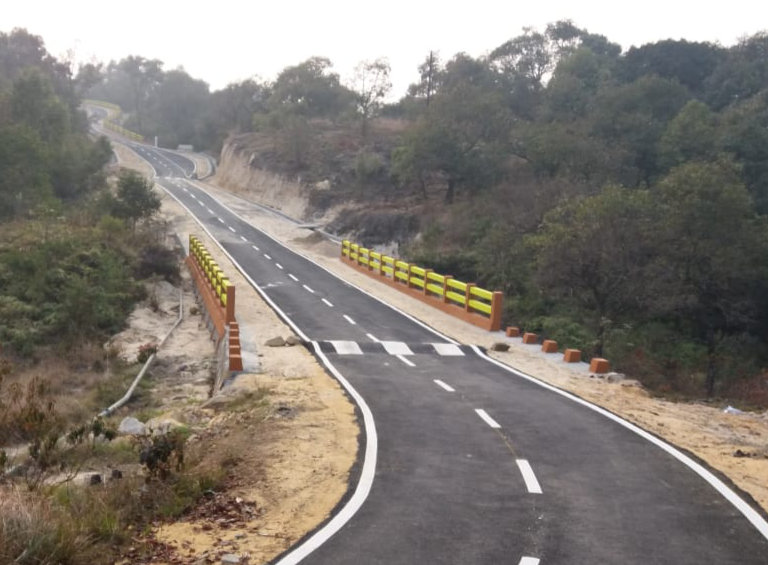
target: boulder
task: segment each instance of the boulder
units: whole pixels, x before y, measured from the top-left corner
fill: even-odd
[[[135,435],[137,436],[146,435],[147,431],[145,425],[137,419],[132,417],[126,417],[121,422],[118,428],[118,433],[124,435]]]
[[[511,346],[507,343],[499,342],[493,344],[490,348],[490,350],[495,351],[504,352],[509,350]]]
[[[299,345],[303,344],[303,340],[300,338],[294,335],[289,335],[285,340],[285,344],[288,346],[292,346]]]
[[[280,336],[277,336],[266,341],[264,345],[271,347],[283,347],[287,344],[286,343],[285,339]]]

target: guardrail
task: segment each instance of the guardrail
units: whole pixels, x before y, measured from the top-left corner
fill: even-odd
[[[84,103],[105,108],[108,112],[108,117],[101,122],[105,128],[135,141],[144,141],[144,137],[141,135],[125,128],[120,125],[113,120],[119,119],[122,112],[121,108],[115,104],[103,101],[87,99],[83,101]]]
[[[503,299],[503,293],[496,291],[489,291],[478,287],[474,284],[459,281],[450,276],[435,273],[431,270],[368,249],[344,239],[341,246],[341,257],[350,264],[378,280],[461,319],[490,331],[500,330]]]
[[[215,335],[217,347],[224,347],[228,352],[230,371],[243,371],[243,366],[239,332],[239,326],[235,318],[235,287],[224,274],[205,247],[196,236],[189,235],[189,254],[185,261],[191,272],[204,305],[211,330]]]

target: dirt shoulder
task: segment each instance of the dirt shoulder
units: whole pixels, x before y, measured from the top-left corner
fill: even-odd
[[[208,403],[202,387],[208,386],[214,362],[213,345],[200,315],[189,313],[193,301],[190,285],[185,294],[187,312],[183,322],[158,355],[157,379],[151,395],[158,400],[152,410],[154,417],[178,420],[191,428],[190,449],[203,456],[200,465],[224,465],[228,471],[227,489],[180,521],[159,526],[152,536],[164,549],[163,558],[152,562],[196,563],[217,562],[227,552],[249,557],[251,563],[267,562],[285,550],[325,520],[347,492],[350,470],[356,459],[359,433],[354,407],[336,380],[331,378],[303,346],[269,348],[262,344],[274,336],[286,337],[292,333],[255,292],[214,243],[174,200],[161,191],[162,215],[183,242],[191,232],[198,236],[237,288],[237,315],[243,342],[248,344],[247,372],[237,376],[218,399]],[[155,339],[147,318],[158,314],[145,307],[135,311],[130,329],[113,340],[129,356],[139,345]],[[151,176],[152,172],[132,151],[115,143],[119,163]],[[160,317],[153,326],[161,329],[166,324]],[[170,308],[161,300],[160,312]]]

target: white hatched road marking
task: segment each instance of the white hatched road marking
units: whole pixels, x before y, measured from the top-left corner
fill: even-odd
[[[388,341],[381,341],[384,348],[389,354],[398,356],[403,355],[413,355],[412,350],[408,347],[406,343],[402,342]]]
[[[435,349],[438,354],[444,356],[465,356],[464,352],[462,351],[458,345],[446,343],[433,343],[432,345]]]
[[[330,341],[330,342],[338,354],[343,355],[362,355],[363,353],[359,346],[356,342],[350,341]]]
[[[519,565],[539,565],[540,561],[540,559],[532,557],[522,557],[519,563]]]
[[[494,419],[489,416],[485,410],[481,409],[475,409],[475,411],[481,419],[487,423],[491,428],[495,429],[499,429],[502,427]]]
[[[516,461],[520,470],[529,493],[538,494],[542,494],[542,490],[538,481],[528,461],[524,459],[518,459]]]
[[[434,382],[443,389],[448,392],[455,392],[455,389],[441,380],[435,378]]]

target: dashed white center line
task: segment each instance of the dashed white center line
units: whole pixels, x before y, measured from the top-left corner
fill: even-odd
[[[222,218],[218,217],[217,216],[218,221],[219,221],[223,224],[225,224],[224,220]]]
[[[252,245],[252,248],[256,251],[260,251],[260,250],[256,245]]]
[[[248,241],[246,237],[241,235],[240,238],[243,242],[247,242]]]
[[[352,325],[356,325],[356,323],[352,318],[347,315],[343,315],[344,318]]]
[[[455,389],[449,385],[442,381],[438,379],[435,379],[434,382],[443,389],[448,392],[455,392]]]
[[[207,211],[211,214],[214,214],[214,211],[212,209],[208,208],[207,207]]]
[[[281,270],[283,270],[283,266],[281,264],[277,263],[276,264],[277,268]]]
[[[305,284],[303,285],[302,285],[304,289],[311,293],[312,294],[316,293],[315,292],[314,290]]]
[[[485,410],[481,409],[476,409],[475,411],[478,415],[482,419],[492,428],[497,429],[501,428],[500,424],[497,423],[494,419],[489,416]]]
[[[188,193],[189,192],[187,188],[183,188],[183,191]]]
[[[324,297],[322,300],[323,304],[324,303],[329,307],[334,307],[332,303],[326,299]]]
[[[539,565],[540,561],[540,559],[532,557],[522,557],[519,563],[519,565]]]
[[[380,340],[371,334],[367,332],[366,336],[372,341],[376,343],[380,343]]]
[[[518,459],[516,462],[520,470],[529,493],[538,494],[542,494],[542,490],[536,477],[528,461],[524,459]]]
[[[299,279],[292,274],[287,275],[293,280],[296,282],[299,282]]]
[[[230,231],[234,233],[236,233],[236,231],[233,227],[229,226],[227,226]]]
[[[198,203],[201,205],[199,206],[206,207],[204,203],[202,201],[198,201]]]
[[[269,257],[269,255],[265,253],[264,256],[267,260],[271,260],[272,259],[270,255]]]
[[[396,355],[397,358],[410,367],[415,367],[415,364],[409,360],[403,355]]]

